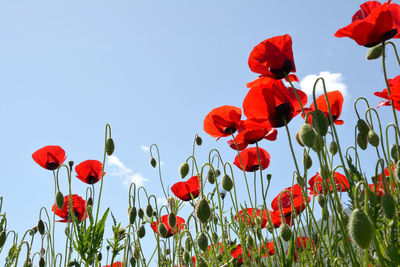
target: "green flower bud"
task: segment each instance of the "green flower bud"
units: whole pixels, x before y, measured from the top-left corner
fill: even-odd
[[[161,236],[165,238],[166,237],[168,232],[166,226],[165,227],[164,223],[160,222],[158,225],[158,232],[160,235]]]
[[[38,225],[37,225],[39,233],[42,235],[43,235],[45,231],[45,227],[44,223],[41,219],[38,221]]]
[[[312,160],[310,156],[309,155],[306,150],[304,150],[303,157],[303,165],[305,169],[310,169],[312,165]]]
[[[185,247],[187,251],[191,251],[192,247],[192,240],[189,238],[188,237],[185,241]]]
[[[0,249],[3,247],[6,241],[7,237],[6,231],[4,229],[0,234]]]
[[[361,248],[366,249],[368,248],[373,238],[374,233],[374,229],[372,224],[369,218],[364,212],[363,210],[358,209],[354,209],[350,217],[349,230],[351,236]]]
[[[63,195],[59,190],[56,194],[56,204],[59,209],[62,209],[64,204],[64,197]]]
[[[327,207],[323,207],[321,211],[322,215],[322,219],[324,220],[328,220],[329,218],[329,211]]]
[[[218,234],[215,232],[213,232],[212,235],[212,239],[214,243],[218,243],[218,238],[219,240]]]
[[[198,260],[198,265],[196,266],[201,267],[208,267],[208,265],[206,261],[203,257],[204,256],[200,256]]]
[[[394,160],[396,162],[399,160],[400,156],[399,157],[400,153],[400,146],[395,145],[397,144],[392,144],[390,150],[391,156]]]
[[[370,48],[369,49],[367,53],[366,57],[368,60],[372,60],[377,59],[382,56],[383,50],[383,48],[381,44],[379,44]]]
[[[133,257],[131,257],[129,261],[130,261],[131,266],[134,267],[136,264],[136,259]]]
[[[175,214],[171,212],[168,217],[168,222],[169,224],[172,229],[175,228],[177,222]]]
[[[153,168],[155,168],[157,164],[157,163],[156,159],[152,157],[150,160],[150,163]]]
[[[146,214],[148,217],[152,217],[153,213],[153,209],[151,205],[149,203],[146,208]]]
[[[375,131],[371,129],[368,133],[367,137],[368,141],[372,146],[377,147],[379,144],[379,137]]]
[[[365,136],[369,133],[368,132],[370,129],[368,125],[365,121],[366,120],[360,119],[359,119],[357,123],[357,127],[360,133]]]
[[[221,184],[222,182],[222,188],[226,191],[228,192],[232,190],[233,186],[233,182],[231,178],[226,174],[222,177],[222,179]]]
[[[329,150],[333,156],[334,155],[337,153],[338,149],[337,143],[334,141],[332,141],[329,146]]]
[[[368,142],[367,135],[363,135],[360,131],[360,133],[358,133],[357,138],[357,143],[359,147],[363,150],[365,150],[367,148]]]
[[[39,267],[44,267],[45,265],[45,260],[42,256],[39,261]]]
[[[395,212],[395,201],[392,195],[388,194],[384,194],[382,197],[382,206],[383,212],[386,217],[387,218],[391,220],[394,216]]]
[[[143,219],[144,215],[144,212],[142,208],[139,208],[138,213],[138,217],[141,219]]]
[[[325,165],[321,165],[320,170],[319,172],[321,177],[323,177],[321,178],[325,180],[329,177],[330,173],[328,167]]]
[[[141,225],[138,230],[138,232],[137,230],[138,236],[140,239],[144,237],[146,232],[145,229],[144,225]]]
[[[302,176],[298,175],[296,177],[296,182],[302,187],[306,186],[305,185],[305,181],[306,182],[304,178]]]
[[[289,241],[291,239],[292,233],[291,228],[285,223],[283,223],[280,228],[280,234],[281,238],[285,241]]]
[[[203,198],[198,201],[198,202],[195,209],[196,213],[196,215],[198,218],[202,223],[206,223],[209,219],[211,215],[211,210],[207,200]]]
[[[184,261],[186,264],[190,264],[189,263],[191,259],[189,252],[185,250],[183,254]]]
[[[172,212],[173,211],[175,210],[176,203],[175,200],[175,198],[171,196],[169,197],[168,197],[167,201],[169,206]]]
[[[315,132],[312,126],[306,123],[302,125],[299,132],[300,139],[304,145],[305,145],[308,147],[312,147],[314,144],[316,136]]]
[[[318,194],[317,197],[317,201],[320,206],[323,207],[325,206],[325,199],[324,195],[320,194]]]
[[[329,123],[327,118],[323,112],[321,110],[317,109],[316,110],[312,112],[312,122],[313,126],[316,131],[320,136],[324,136],[327,134]]]
[[[247,245],[251,247],[254,245],[254,241],[252,237],[250,236],[252,235],[247,235],[246,240]]]
[[[216,177],[219,177],[221,175],[221,171],[218,169],[215,170]]]
[[[320,136],[316,136],[314,143],[314,145],[312,147],[313,150],[318,153],[319,152],[322,150],[324,144],[323,140]]]
[[[130,224],[134,224],[134,223],[136,219],[137,211],[136,207],[132,207],[129,212],[129,222]]]
[[[113,139],[111,137],[107,139],[105,147],[106,147],[106,152],[110,157],[113,154],[115,147]]]
[[[395,165],[395,172],[394,174],[398,181],[399,179],[400,181],[400,161],[398,161]]]
[[[208,239],[206,234],[202,232],[202,233],[199,234],[196,240],[198,246],[202,251],[206,251],[208,247]]]
[[[304,145],[300,138],[300,135],[298,131],[295,136],[296,141],[297,141],[300,146],[304,147]]]
[[[100,262],[102,259],[102,254],[100,251],[99,254],[97,256],[97,260]]]
[[[201,146],[202,144],[202,138],[198,135],[196,133],[195,141],[198,146]]]
[[[215,178],[213,170],[210,168],[207,173],[207,179],[210,184],[214,184],[215,182]]]
[[[180,165],[179,170],[181,177],[182,178],[186,177],[186,176],[189,172],[189,165],[186,161],[184,162]]]

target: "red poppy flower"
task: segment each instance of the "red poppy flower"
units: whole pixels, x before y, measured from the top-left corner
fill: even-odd
[[[177,197],[183,201],[188,201],[192,199],[193,196],[193,198],[197,198],[199,194],[200,186],[200,184],[198,176],[194,176],[190,178],[185,182],[178,182],[174,184],[171,188],[171,190],[174,194]]]
[[[270,125],[274,128],[282,127],[298,114],[301,112],[301,107],[292,88],[286,88],[281,80],[276,80],[268,79],[270,80],[259,86],[254,87],[250,89],[243,102],[243,106],[244,114],[250,119],[255,119],[260,120],[265,119],[269,121]],[[300,90],[296,90],[303,105],[307,104],[307,95]]]
[[[101,178],[101,174],[103,170],[103,165],[100,161],[96,160],[87,160],[83,162],[82,162],[75,167],[75,171],[78,175],[76,177],[82,181],[88,184],[93,184],[98,182]],[[105,173],[103,173],[104,177]]]
[[[184,227],[185,220],[182,218],[178,216],[176,216],[176,225],[174,229],[171,228],[168,222],[168,216],[170,215],[165,215],[161,217],[159,222],[155,221],[156,222],[151,223],[151,227],[155,233],[158,233],[158,223],[163,223],[165,226],[167,230],[167,233],[166,238],[170,237],[174,234],[179,233]]]
[[[262,257],[265,257],[270,256],[275,254],[274,244],[272,240],[271,242],[267,242],[266,244],[261,245],[260,249],[263,254],[262,253]]]
[[[374,95],[386,99],[386,100],[379,103],[377,107],[384,106],[391,106],[391,100],[396,110],[400,111],[400,75],[398,76],[397,76],[393,79],[388,79],[388,83],[391,90],[391,95],[389,96],[387,88],[386,88],[381,92],[375,92]]]
[[[120,262],[116,262],[111,265],[113,266],[110,265],[104,266],[102,267],[122,267],[122,263]]]
[[[264,149],[258,147],[259,151],[257,153],[257,147],[252,147],[244,150],[239,153],[235,158],[234,163],[238,168],[243,170],[247,172],[252,172],[257,171],[260,167],[260,165],[258,155],[258,153],[260,157],[261,167],[262,170],[266,169],[269,166],[270,162],[270,156],[268,152]],[[243,168],[242,168],[242,164],[243,164]],[[240,154],[240,158],[239,157]]]
[[[382,4],[377,1],[369,1],[359,6],[362,8],[354,14],[352,18],[352,23],[345,27],[338,30],[335,34],[336,37],[349,37],[355,41],[360,45],[368,47],[372,47],[391,38],[400,38],[400,6],[389,1],[383,4]]]
[[[285,77],[285,73],[288,74],[291,72],[296,72],[292,49],[292,40],[289,34],[280,36],[276,36],[265,40],[253,48],[248,60],[249,67],[253,72],[276,79],[281,79]]]
[[[244,223],[247,223],[247,225],[252,227],[256,225],[256,220],[260,220],[261,212],[262,211],[258,209],[248,208],[245,210],[243,210],[239,211],[238,215],[235,215],[235,219],[236,221],[240,220],[237,218],[240,217]],[[266,214],[271,212],[268,210],[263,210],[263,214],[261,218],[261,228],[265,228],[268,220],[267,216],[268,215]]]
[[[290,226],[292,226],[294,222],[292,219],[292,214],[290,213],[281,215],[283,214],[278,210],[275,210],[269,213],[271,217],[270,218],[274,228],[279,228],[282,224],[282,218],[283,216],[284,223],[285,223]]]
[[[238,264],[240,265],[243,264],[243,250],[241,244],[238,244],[235,248],[231,250],[231,255],[233,258],[238,260]],[[252,261],[250,252],[248,250],[248,258]]]
[[[58,168],[65,160],[66,159],[65,152],[60,146],[45,146],[32,154],[32,157],[35,162],[44,168],[48,170],[54,170]]]
[[[382,174],[379,174],[377,184],[378,184],[378,188],[379,190],[379,186],[383,189],[384,187],[384,183],[383,185],[384,179],[383,181],[382,177],[383,179]],[[390,177],[389,167],[385,167],[384,172],[385,177]],[[395,165],[392,165],[392,169],[391,171],[393,175],[395,172]],[[393,181],[392,186],[394,188],[395,188],[395,184]],[[388,181],[387,179],[386,181]]]
[[[210,113],[209,112],[205,118],[203,126],[204,131],[211,135],[212,137],[216,137],[218,139],[222,137],[229,136],[236,131],[241,118],[241,109],[233,106],[226,105],[213,109]]]
[[[384,193],[383,185],[381,183],[377,183],[376,193],[378,197],[379,196],[382,197]],[[369,184],[369,186],[372,192],[375,193],[375,188],[374,184]]]
[[[282,212],[285,217],[291,214],[292,212],[292,207],[291,196],[293,199],[293,203],[294,207],[293,208],[297,214],[301,213],[305,208],[306,207],[306,203],[305,199],[302,195],[302,191],[300,185],[296,184],[292,187],[289,187],[282,190],[280,194],[277,195],[274,199],[271,204],[272,209],[275,211],[280,211],[279,204],[279,197],[281,204],[282,208]],[[308,202],[310,200],[309,196],[308,198]]]
[[[310,190],[310,194],[316,196],[314,195],[322,194],[323,192],[322,186],[323,182],[322,183],[322,178],[318,172],[317,172],[308,182],[310,186],[308,189]],[[337,191],[342,192],[346,192],[350,187],[349,188],[349,183],[346,177],[343,175],[337,172],[334,173],[334,178],[336,186]],[[329,184],[330,191],[332,191],[332,187],[330,184],[330,178],[327,178],[327,184]],[[326,186],[324,192],[325,192],[329,191],[328,190]]]
[[[294,260],[296,263],[297,259],[296,250],[299,252],[300,252],[307,249],[312,249],[314,252],[316,249],[314,242],[314,241],[307,237],[298,237],[295,243],[296,248],[293,252],[294,252]]]
[[[86,210],[86,201],[84,200],[79,196],[75,194],[71,195],[72,201],[72,210],[74,214],[79,221],[83,221],[87,217]],[[71,221],[69,215],[69,195],[64,196],[64,202],[63,207],[64,208],[60,209],[54,204],[52,208],[52,211],[58,216],[62,218],[63,219],[57,222],[66,222]]]
[[[341,114],[343,102],[344,101],[342,93],[339,91],[332,91],[327,93],[327,96],[329,101],[330,107],[332,114],[333,120],[336,125],[340,125],[343,124],[343,120],[338,120]],[[329,115],[329,111],[325,95],[321,95],[316,99],[317,107],[320,110],[324,113],[327,118],[329,123],[330,123]],[[314,103],[312,103],[309,108],[305,108],[306,113],[314,111],[315,109]],[[312,121],[312,116],[309,115],[308,120],[309,123],[313,122]]]
[[[388,92],[389,91],[385,88],[382,92],[374,92],[374,96],[375,95],[382,98],[387,99],[384,101],[382,101],[378,103],[377,108],[381,107],[382,106],[391,106],[390,98]]]

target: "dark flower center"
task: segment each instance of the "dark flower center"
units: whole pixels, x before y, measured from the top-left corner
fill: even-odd
[[[283,103],[275,107],[275,110],[276,114],[274,118],[270,119],[270,120],[272,127],[276,128],[284,126],[286,120],[286,123],[290,123],[289,122],[292,118],[292,112],[291,107],[289,103]]]
[[[271,68],[269,69],[272,74],[274,74],[274,78],[277,79],[281,79],[285,77],[285,72],[286,74],[290,73],[293,67],[293,62],[290,60],[286,59],[284,62],[282,67],[280,68]]]
[[[93,183],[97,182],[98,177],[92,174],[89,174],[86,179],[87,183],[90,184],[95,184]]]
[[[232,134],[236,132],[236,128],[232,126],[228,126],[230,127],[226,127],[224,130],[224,133],[228,134]]]
[[[381,38],[378,42],[370,43],[363,46],[370,48],[371,47],[373,47],[381,43],[394,37],[398,32],[398,30],[397,29],[392,29],[392,30],[385,32],[382,36]]]
[[[50,170],[54,170],[58,168],[59,165],[58,162],[52,161],[51,162],[47,162],[46,165],[46,169]]]

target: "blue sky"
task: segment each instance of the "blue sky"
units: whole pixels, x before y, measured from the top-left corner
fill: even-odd
[[[357,96],[367,96],[374,107],[380,100],[371,93],[385,88],[380,61],[369,62],[365,58],[367,48],[357,46],[353,40],[334,38],[335,31],[348,24],[361,1],[238,1],[182,1],[74,1],[4,1],[0,2],[0,77],[1,101],[0,108],[2,151],[0,155],[0,186],[9,223],[9,228],[22,232],[36,224],[40,206],[52,207],[54,187],[51,174],[34,163],[31,156],[34,151],[46,145],[59,145],[66,150],[68,160],[74,160],[76,164],[87,159],[102,159],[104,128],[110,122],[116,147],[114,160],[106,169],[102,207],[110,206],[118,219],[127,224],[128,189],[124,184],[125,179],[144,179],[144,186],[153,194],[162,196],[157,173],[149,164],[150,157],[146,148],[154,142],[160,146],[165,186],[179,181],[178,166],[191,154],[193,136],[197,131],[203,138],[203,145],[198,150],[200,162],[204,163],[211,148],[219,148],[225,161],[233,161],[235,154],[222,139],[217,142],[202,130],[204,117],[213,108],[228,104],[240,107],[247,90],[245,85],[257,77],[247,66],[248,55],[255,45],[267,38],[288,33],[292,36],[297,75],[302,80],[308,75],[318,75],[322,72],[333,73],[327,86],[344,88],[347,93],[342,115],[345,125],[338,127],[344,144],[351,145],[356,121],[352,103]],[[272,143],[265,141],[260,145],[271,153],[271,165],[266,172],[274,174],[269,195],[270,200],[283,188],[290,186],[294,163],[286,159],[290,156],[284,129],[279,129],[278,140]],[[72,186],[76,193],[83,195],[86,187],[76,178]],[[392,59],[388,61],[389,77],[394,77],[398,70]],[[390,109],[381,108],[380,113],[385,122],[391,119]],[[297,118],[289,125],[293,135],[299,128],[301,120]],[[66,177],[60,184],[67,190]],[[297,153],[301,156],[301,150],[297,145]],[[312,167],[311,173],[317,172],[316,167]]]

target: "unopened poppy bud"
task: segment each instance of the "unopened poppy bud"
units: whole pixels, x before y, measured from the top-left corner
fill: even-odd
[[[202,233],[199,234],[196,241],[198,246],[202,251],[206,251],[208,247],[208,239],[206,234],[202,232]]]
[[[56,204],[59,209],[62,209],[64,204],[64,197],[63,195],[59,190],[56,194]]]
[[[215,172],[216,177],[219,177],[221,175],[221,171],[218,169],[216,169]]]
[[[164,223],[160,222],[158,225],[158,232],[160,235],[161,236],[165,238],[167,235],[167,231],[168,233],[166,226],[165,227]]]
[[[32,234],[32,236],[38,232],[38,228],[39,227],[36,226],[32,227],[32,228],[29,233],[31,236]]]
[[[188,237],[185,241],[185,247],[187,251],[191,251],[192,247],[192,240],[189,238]]]
[[[223,201],[226,196],[226,192],[225,191],[221,191],[220,194],[221,199],[222,199]]]
[[[44,223],[41,219],[38,221],[38,225],[37,225],[39,233],[42,235],[43,235],[45,231],[45,227]]]
[[[377,59],[382,56],[383,50],[383,48],[381,44],[379,44],[370,48],[369,49],[367,53],[366,57],[368,60],[372,60]]]
[[[184,162],[180,165],[179,170],[181,177],[182,178],[186,177],[186,176],[189,172],[189,165],[186,161]]]
[[[319,240],[319,237],[317,232],[314,232],[311,236],[312,239],[315,244],[318,244]]]
[[[382,207],[384,215],[390,220],[394,217],[395,211],[395,201],[392,195],[388,194],[384,194],[382,197]]]
[[[39,261],[39,267],[44,267],[45,265],[45,260],[42,256]]]
[[[118,235],[121,236],[125,235],[126,231],[126,228],[122,227],[124,228],[120,228],[118,232]]]
[[[138,236],[140,239],[144,237],[146,232],[145,229],[144,225],[141,225],[139,228],[137,234],[138,232]]]
[[[133,255],[134,255],[135,259],[139,259],[140,257],[140,246],[137,244],[136,244]]]
[[[328,220],[329,218],[329,211],[327,207],[323,207],[321,211],[322,215],[322,219],[324,220]]]
[[[400,152],[400,146],[396,145],[397,144],[392,144],[391,148],[390,149],[391,156],[394,160],[396,162],[398,161],[400,157],[399,158]]]
[[[280,234],[281,238],[285,241],[289,241],[291,239],[292,233],[292,232],[289,226],[285,223],[283,223],[280,228]]]
[[[195,141],[198,146],[201,146],[202,144],[202,138],[198,135],[196,133]]]
[[[110,157],[113,154],[115,147],[113,139],[111,137],[107,139],[105,147],[106,147],[106,152]]]
[[[191,258],[190,259],[190,255],[189,252],[185,250],[183,254],[183,256],[185,263],[189,264],[187,263],[189,263]]]
[[[136,263],[136,259],[133,257],[131,257],[129,261],[132,267],[135,267]]]
[[[298,175],[296,177],[296,181],[301,187],[305,186],[305,180],[302,176]]]
[[[198,260],[198,265],[196,266],[201,267],[209,267],[209,266],[203,256],[200,256]]]
[[[97,256],[97,260],[100,262],[102,259],[102,254],[100,251],[99,254]]]
[[[300,138],[300,135],[298,131],[295,136],[296,141],[297,141],[300,146],[304,147],[304,145]]]
[[[312,126],[306,123],[302,125],[299,132],[300,140],[301,138],[302,143],[308,147],[312,147],[314,144],[316,135]]]
[[[168,222],[170,226],[172,229],[175,228],[177,222],[175,214],[171,212],[168,216]]]
[[[87,201],[87,205],[89,206],[93,206],[93,198],[91,197],[89,197]]]
[[[150,163],[153,168],[155,168],[157,163],[156,159],[152,157],[150,160]]]
[[[324,113],[321,110],[317,109],[316,110],[312,112],[312,123],[316,131],[320,136],[324,136],[327,134],[328,128],[329,125],[328,120]]]
[[[375,131],[371,129],[372,130],[369,130],[367,138],[369,143],[373,146],[376,147],[379,145],[379,137]]]
[[[215,182],[215,178],[214,173],[212,169],[209,169],[207,175],[207,179],[210,184],[214,184]]]
[[[360,133],[358,133],[357,138],[357,143],[359,147],[363,150],[365,150],[366,149],[368,144],[368,140],[367,135],[363,135],[360,131]]]
[[[130,224],[134,224],[134,223],[136,219],[137,211],[136,207],[132,207],[129,212],[129,222]]]
[[[320,136],[316,136],[314,143],[314,145],[312,147],[313,150],[318,153],[319,152],[322,150],[323,146],[324,145],[323,140]]]
[[[153,209],[151,205],[149,203],[146,208],[146,214],[148,217],[152,217],[153,213]]]
[[[333,156],[334,155],[337,153],[338,149],[337,143],[334,141],[332,141],[329,146],[329,150]]]
[[[398,181],[399,179],[400,181],[400,161],[397,161],[396,165],[395,163],[395,169],[394,174]]]
[[[318,194],[317,199],[318,204],[322,207],[326,206],[325,205],[325,199],[324,195],[320,194]]]
[[[141,219],[143,219],[144,215],[144,212],[142,208],[139,208],[138,213],[138,217]]]
[[[167,201],[169,206],[172,212],[173,210],[174,212],[176,204],[175,199],[174,197],[170,196]]]
[[[252,239],[251,235],[248,235],[246,238],[246,242],[248,246],[252,247],[254,243],[253,237]]]
[[[156,217],[157,217],[157,212],[155,211],[153,211],[153,216]]]
[[[322,178],[322,179],[326,180],[328,178],[329,174],[329,170],[327,166],[325,165],[321,165],[320,170],[320,175]]]
[[[70,267],[76,266],[76,261],[74,260],[72,260],[68,262],[67,266]]]
[[[344,225],[347,225],[349,221],[349,216],[344,212],[342,212],[342,219],[344,223]]]
[[[312,160],[308,153],[304,150],[303,157],[303,166],[307,169],[311,168],[312,164]]]
[[[211,210],[207,200],[203,198],[202,199],[198,201],[195,211],[196,211],[196,215],[199,220],[203,223],[206,223],[210,217],[211,215]]]
[[[0,234],[0,249],[3,247],[6,241],[7,237],[6,231],[4,229]]]
[[[266,179],[267,177],[267,181],[270,181],[272,177],[272,175],[271,174],[267,174],[267,175]]]
[[[217,233],[215,232],[213,232],[212,235],[212,239],[214,243],[217,243],[219,238]]]
[[[368,248],[373,238],[374,232],[374,230],[371,222],[369,218],[364,212],[363,210],[358,209],[354,209],[350,217],[349,230],[351,236],[361,248],[366,249]]]
[[[221,184],[222,182],[222,187],[225,191],[230,192],[233,187],[233,182],[231,178],[226,174],[222,177],[222,179]]]
[[[365,136],[369,133],[368,132],[370,129],[368,125],[365,120],[361,119],[359,119],[357,123],[357,127],[359,131],[359,132]]]

